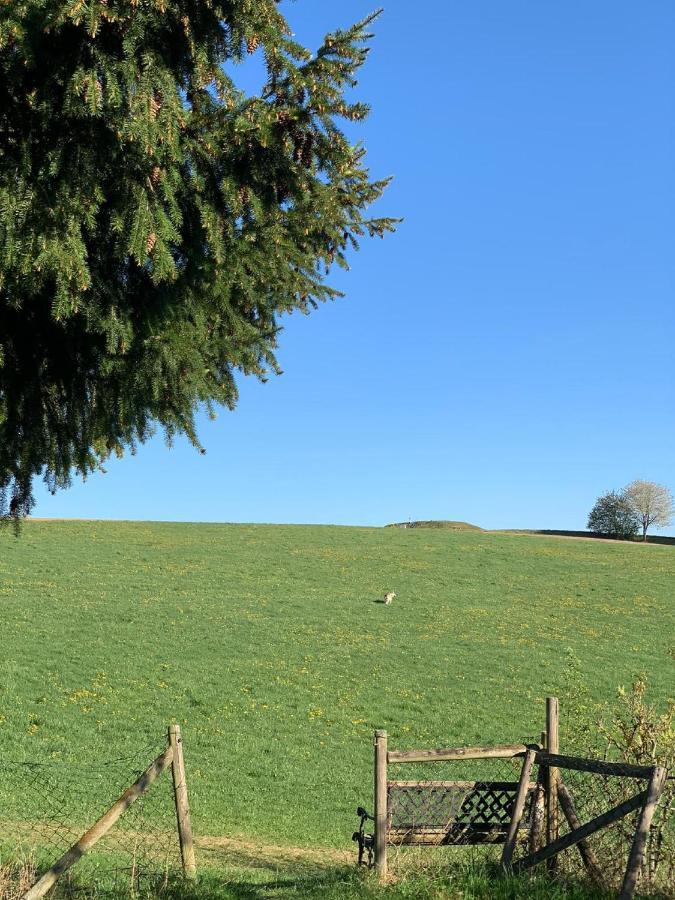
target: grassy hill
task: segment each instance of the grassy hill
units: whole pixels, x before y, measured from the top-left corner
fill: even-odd
[[[441,520],[416,520],[406,522],[396,523],[386,526],[392,528],[421,528],[444,529],[456,531],[483,531],[480,527],[463,521]]]
[[[170,720],[182,724],[196,829],[202,834],[247,836],[280,844],[348,848],[357,802],[371,803],[372,729],[386,727],[396,748],[538,739],[546,694],[561,695],[563,750],[566,730],[564,686],[567,647],[576,653],[595,697],[610,697],[638,671],[649,671],[655,699],[663,703],[672,687],[673,588],[675,555],[670,547],[629,545],[453,530],[81,522],[28,522],[19,540],[6,531],[0,535],[0,608],[3,622],[0,668],[0,749],[12,759],[64,758],[83,763],[157,743]],[[387,589],[398,595],[391,607],[376,602]]]

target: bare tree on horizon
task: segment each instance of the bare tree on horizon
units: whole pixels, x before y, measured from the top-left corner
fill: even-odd
[[[665,527],[671,523],[675,509],[673,496],[668,488],[653,482],[639,479],[626,486],[624,494],[640,521],[642,528],[643,541],[646,541],[648,528],[653,525],[659,528]]]

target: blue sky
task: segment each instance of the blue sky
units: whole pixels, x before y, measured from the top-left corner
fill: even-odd
[[[205,457],[181,441],[168,451],[160,435],[131,457],[110,463],[107,472],[52,497],[40,486],[35,516],[167,520],[377,524],[414,518],[460,518],[486,527],[582,528],[596,495],[641,476],[675,487],[674,453],[675,213],[675,6],[671,0],[545,3],[493,0],[391,0],[375,27],[376,37],[358,92],[374,109],[357,134],[367,143],[372,173],[396,178],[377,210],[406,218],[396,235],[364,244],[348,272],[331,278],[348,295],[310,315],[287,318],[279,355],[284,375],[264,385],[242,380],[240,407],[200,426]],[[339,4],[298,0],[282,4],[299,40],[312,46],[334,25],[347,25],[372,10],[371,2],[344,0]],[[255,82],[255,66],[241,72],[244,83]]]

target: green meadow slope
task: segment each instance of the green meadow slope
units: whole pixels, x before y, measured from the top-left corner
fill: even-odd
[[[242,835],[301,846],[348,847],[358,802],[371,803],[372,729],[386,727],[396,748],[537,739],[542,727],[544,696],[560,694],[565,738],[564,676],[567,647],[575,651],[594,696],[609,698],[642,669],[650,674],[654,700],[664,703],[672,686],[673,593],[675,557],[672,548],[447,530],[81,522],[28,522],[20,539],[0,533],[0,749],[9,759],[65,758],[82,764],[160,742],[167,722],[182,724],[196,830],[203,835]],[[376,602],[387,589],[398,595],[391,607]]]

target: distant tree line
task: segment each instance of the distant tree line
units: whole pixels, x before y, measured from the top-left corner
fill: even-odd
[[[672,494],[667,487],[646,480],[636,480],[619,491],[610,491],[597,499],[588,517],[587,528],[594,533],[620,539],[633,539],[641,530],[642,538],[646,542],[648,529],[652,526],[659,528],[668,526],[672,521],[675,507]]]

